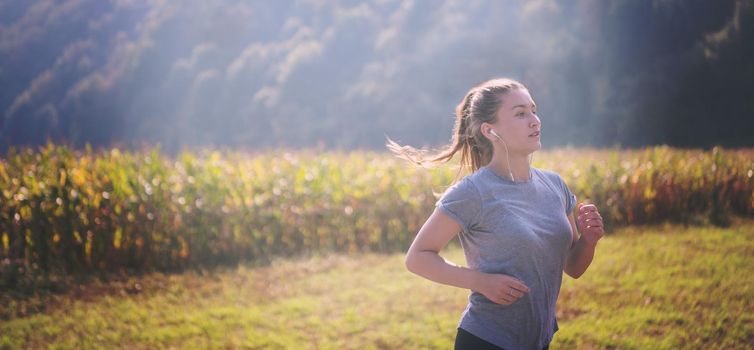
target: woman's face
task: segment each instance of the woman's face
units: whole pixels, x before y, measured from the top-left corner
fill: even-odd
[[[495,130],[505,143],[509,152],[514,152],[527,155],[541,148],[540,132],[541,122],[537,114],[537,108],[528,91],[524,89],[514,89],[502,96],[502,103],[497,113],[497,121],[493,124],[488,124],[491,128]],[[495,139],[491,141],[500,141]]]

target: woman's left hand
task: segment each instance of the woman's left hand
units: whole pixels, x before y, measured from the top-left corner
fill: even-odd
[[[603,237],[604,233],[602,218],[596,206],[591,204],[578,203],[578,214],[577,221],[579,230],[581,233],[581,239],[584,239],[590,245],[595,246],[599,240]]]

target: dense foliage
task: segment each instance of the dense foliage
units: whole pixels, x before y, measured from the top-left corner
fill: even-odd
[[[186,152],[173,159],[153,150],[126,153],[117,149],[78,152],[62,146],[48,145],[44,148],[10,151],[0,164],[0,258],[3,284],[12,284],[28,270],[63,275],[94,271],[167,270],[235,263],[239,261],[264,262],[274,256],[331,251],[397,251],[406,249],[417,230],[432,211],[436,198],[457,175],[453,164],[434,169],[417,168],[386,153],[358,151],[348,153],[303,151],[271,151],[257,154],[223,151]],[[559,172],[580,201],[598,203],[609,232],[612,226],[667,222],[727,224],[730,215],[750,216],[754,215],[754,150],[682,150],[660,147],[634,150],[561,149],[536,153],[533,165]]]

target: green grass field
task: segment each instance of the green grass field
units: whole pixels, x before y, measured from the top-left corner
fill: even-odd
[[[4,321],[0,325],[0,349],[33,348],[79,349],[98,348],[156,349],[161,348],[274,348],[379,349],[452,348],[455,326],[466,301],[467,291],[426,281],[405,271],[402,254],[386,255],[368,254],[360,255],[333,255],[274,261],[271,266],[227,269],[202,274],[194,272],[177,275],[151,275],[121,283],[91,284],[49,300],[46,312]],[[750,349],[754,339],[754,222],[745,221],[728,228],[664,226],[626,228],[602,239],[592,266],[580,280],[565,277],[558,308],[560,327],[550,349]],[[463,264],[462,250],[452,245],[443,256]],[[139,282],[144,289],[138,294],[126,293],[124,285]]]

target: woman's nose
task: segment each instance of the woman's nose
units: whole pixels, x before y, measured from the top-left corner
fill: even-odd
[[[532,128],[540,124],[540,120],[536,115],[534,119],[530,124],[531,129]]]

